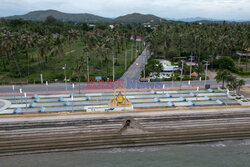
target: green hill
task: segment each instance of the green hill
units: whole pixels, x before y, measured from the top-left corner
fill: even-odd
[[[147,14],[147,15],[136,13],[132,13],[134,14],[130,14],[123,16],[118,17],[113,21],[120,23],[144,23],[151,22],[158,23],[164,21],[165,21],[165,20],[159,17],[153,15]]]
[[[52,16],[58,20],[65,22],[71,21],[74,22],[94,22],[92,23],[101,22],[106,22],[125,23],[144,23],[151,22],[158,23],[165,20],[161,18],[153,15],[147,15],[136,13],[130,14],[123,16],[118,17],[114,19],[108,18],[86,13],[81,14],[77,14],[65,13],[54,10],[41,10],[39,11],[34,11],[24,15],[17,15],[13,16],[5,17],[5,19],[13,20],[18,19],[28,20],[35,21],[45,21],[48,16]]]
[[[45,21],[46,18],[51,15],[52,16],[58,20],[65,22],[71,21],[74,22],[110,22],[111,20],[111,19],[98,16],[86,13],[82,14],[75,14],[65,13],[54,10],[43,10],[39,11],[34,11],[24,15],[18,15],[6,17],[5,19],[12,19],[10,20],[19,19],[35,21]]]

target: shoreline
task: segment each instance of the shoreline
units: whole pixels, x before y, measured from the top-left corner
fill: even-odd
[[[1,118],[0,125],[0,156],[12,154],[13,155],[28,152],[37,152],[72,150],[91,150],[113,148],[129,147],[148,146],[172,144],[197,143],[202,142],[219,141],[231,139],[246,139],[250,138],[250,107],[236,107],[232,108],[218,107],[213,109],[189,108],[177,110],[160,111],[128,112],[101,114],[67,115],[57,116],[23,117]]]

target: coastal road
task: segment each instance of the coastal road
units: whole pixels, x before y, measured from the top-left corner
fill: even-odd
[[[144,89],[150,87],[148,86],[149,84],[151,89],[152,88],[158,89],[163,87],[163,83],[165,86],[165,88],[172,88],[172,84],[173,85],[173,89],[180,88],[180,84],[183,87],[187,87],[189,86],[188,81],[183,81],[182,84],[178,81],[174,81],[173,84],[171,81],[167,82],[155,82],[147,83],[139,82],[139,80],[135,79],[130,80],[125,78],[124,83],[122,86],[127,89]],[[23,92],[42,92],[46,93],[48,89],[48,92],[61,92],[66,90],[65,88],[65,84],[63,83],[52,83],[47,86],[44,84],[40,84],[20,85],[16,85],[15,88],[15,93],[19,93],[19,89],[22,88]],[[12,87],[11,85],[3,85],[5,86],[0,86],[0,94],[3,93],[11,93],[13,92]],[[95,88],[87,89],[87,83],[80,83],[80,90],[82,91],[87,90],[91,91],[92,90],[102,90],[102,88]],[[204,86],[204,81],[191,81],[191,86]],[[209,80],[206,82],[212,86],[217,86],[221,84],[219,82],[219,84],[214,80]],[[72,90],[72,86],[69,82],[67,85],[68,90],[69,94]],[[75,89],[73,90],[78,91],[79,89],[79,85],[77,82],[75,85]],[[247,85],[250,85],[250,79],[245,79]]]

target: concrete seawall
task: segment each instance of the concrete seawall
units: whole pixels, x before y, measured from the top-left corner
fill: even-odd
[[[8,155],[27,152],[39,152],[88,149],[101,149],[119,147],[126,147],[182,143],[203,142],[230,139],[235,139],[250,138],[250,108],[238,107],[240,108],[224,108],[214,109],[196,109],[172,111],[139,112],[102,114],[77,115],[49,117],[27,117],[5,118],[0,118],[0,156]]]

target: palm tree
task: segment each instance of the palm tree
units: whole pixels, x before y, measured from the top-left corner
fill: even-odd
[[[244,86],[246,82],[244,81],[246,80],[240,79],[241,80],[235,79],[231,81],[230,84],[228,84],[229,89],[234,90],[232,91],[236,91],[234,92],[238,94],[240,90],[242,87],[243,86]]]
[[[4,36],[2,32],[5,30],[3,29],[1,29],[0,38],[0,54],[2,61],[3,70],[6,71],[7,70],[6,63],[4,56],[6,52],[6,51],[7,47],[6,49],[4,42],[5,44],[4,37]]]
[[[26,52],[27,62],[28,66],[27,73],[28,77],[30,73],[30,63],[29,52],[33,45],[33,43],[32,45],[33,41],[32,34],[30,32],[26,31],[25,31],[21,37],[21,41],[24,48]]]
[[[231,80],[231,76],[232,76],[230,72],[226,70],[220,70],[219,72],[218,70],[216,77],[215,78],[217,82],[217,83],[222,82],[222,88],[224,88],[224,84],[226,80],[227,81]]]
[[[16,67],[18,71],[19,76],[21,79],[21,72],[20,68],[16,59],[16,54],[13,53],[17,52],[17,48],[18,42],[20,35],[20,34],[16,32],[12,33],[10,31],[6,30],[3,34],[3,38],[5,42],[4,42],[6,50],[7,55],[10,54],[10,57],[11,55],[15,63]],[[8,55],[7,58],[9,59]]]
[[[237,92],[239,92],[242,87],[246,84],[246,81],[242,79],[240,79],[239,81],[238,79]]]
[[[79,95],[80,93],[80,84],[83,72],[84,72],[84,59],[82,56],[76,63],[73,74],[77,75],[78,79],[79,87]]]
[[[103,67],[103,53],[104,49],[106,49],[110,48],[111,44],[110,46],[110,38],[103,35],[98,35],[94,36],[97,38],[95,38],[96,42],[96,47],[99,51],[99,53],[101,64],[101,70]]]
[[[202,63],[198,63],[198,65],[196,67],[196,72],[199,74],[197,75],[202,75],[204,73],[205,69],[203,64]]]
[[[52,53],[55,55],[59,56],[61,60],[64,55],[64,51],[63,46],[64,39],[62,35],[59,35],[55,38],[54,43],[54,47],[52,49]]]

